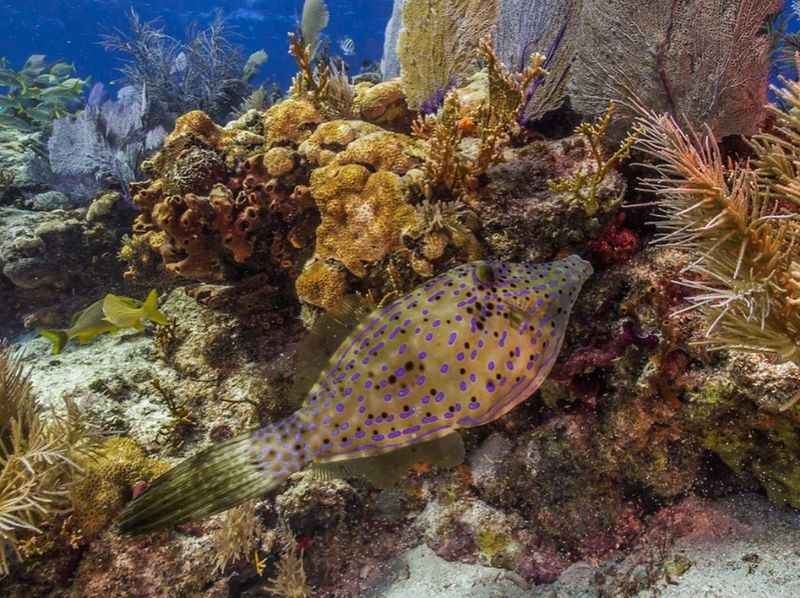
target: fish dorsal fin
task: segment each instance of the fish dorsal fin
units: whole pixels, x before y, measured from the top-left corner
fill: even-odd
[[[355,295],[351,295],[343,298],[335,312],[320,314],[306,336],[297,346],[297,366],[289,396],[290,401],[302,402],[328,363],[330,358],[363,318],[372,311],[374,307],[369,300]]]
[[[336,478],[364,478],[378,488],[382,489],[393,486],[405,477],[410,467],[418,463],[424,463],[444,468],[452,468],[464,462],[465,450],[461,436],[457,432],[446,436],[399,449],[379,455],[357,458],[351,460],[312,464],[310,470],[315,478],[325,480]]]

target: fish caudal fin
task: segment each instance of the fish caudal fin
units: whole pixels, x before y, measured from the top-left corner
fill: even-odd
[[[165,314],[158,309],[158,296],[157,291],[153,288],[149,293],[142,306],[143,317],[159,325],[167,325],[169,321]]]
[[[69,338],[66,332],[62,330],[48,329],[40,329],[39,334],[50,341],[52,346],[52,354],[59,354],[67,343]]]
[[[143,533],[196,520],[231,508],[249,499],[257,497],[280,485],[291,474],[305,464],[295,457],[288,457],[280,446],[280,435],[269,429],[261,429],[211,447],[184,461],[154,481],[144,493],[132,501],[120,515],[119,528],[123,533]]]

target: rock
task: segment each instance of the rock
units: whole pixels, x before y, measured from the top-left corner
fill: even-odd
[[[495,433],[485,440],[469,457],[469,464],[471,469],[473,484],[481,493],[499,500],[509,490],[508,483],[508,478],[512,464],[509,458],[513,447],[512,443],[503,435]]]
[[[691,497],[655,516],[654,524],[666,524],[665,532],[678,538],[671,541],[646,542],[627,556],[596,564],[581,561],[571,565],[543,595],[548,597],[595,598],[600,591],[604,595],[617,595],[626,588],[628,595],[657,595],[667,598],[692,598],[698,596],[713,596],[721,598],[793,598],[800,595],[800,575],[797,568],[798,536],[800,532],[800,516],[797,512],[777,509],[760,496],[749,494],[730,497],[719,501],[705,501]]]
[[[408,551],[392,562],[385,580],[365,593],[366,598],[481,598],[496,596],[506,598],[523,598],[531,595],[528,584],[519,576],[511,572],[484,566],[447,561],[439,557],[428,546],[422,545]]]
[[[339,479],[325,481],[314,479],[310,474],[298,474],[300,481],[276,497],[276,506],[280,515],[288,524],[295,534],[314,535],[326,530],[335,529],[352,513],[357,501],[354,489],[346,481]]]
[[[36,194],[23,201],[23,206],[28,209],[38,211],[49,211],[58,209],[62,209],[66,210],[80,207],[80,203],[75,201],[67,195],[58,191],[49,191]]]

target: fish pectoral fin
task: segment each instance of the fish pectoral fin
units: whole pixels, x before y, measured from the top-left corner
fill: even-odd
[[[313,463],[310,469],[315,479],[328,480],[335,478],[364,478],[377,488],[383,489],[393,486],[403,479],[413,465],[420,463],[446,468],[452,468],[464,462],[465,452],[462,438],[457,432],[443,437],[405,447],[383,454],[349,460],[324,463]]]

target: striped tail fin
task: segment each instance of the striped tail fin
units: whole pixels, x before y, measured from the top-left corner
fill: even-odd
[[[69,340],[67,333],[63,330],[51,329],[39,329],[39,334],[50,341],[52,346],[52,354],[60,354],[62,350]]]
[[[184,461],[154,481],[151,487],[129,504],[122,513],[118,524],[121,532],[135,534],[152,531],[206,517],[233,507],[251,498],[257,497],[277,487],[292,473],[301,469],[305,464],[304,457],[282,447],[286,439],[279,431],[281,424],[260,429],[211,447]]]

